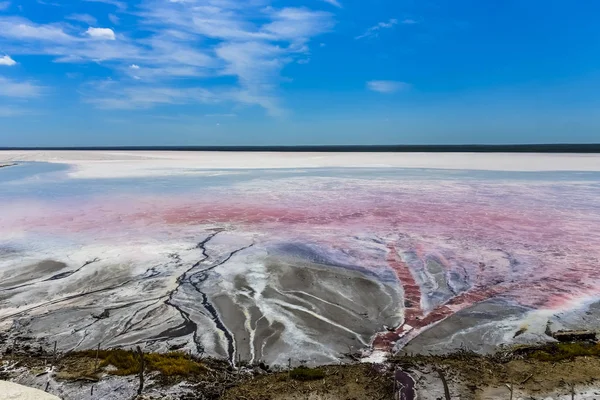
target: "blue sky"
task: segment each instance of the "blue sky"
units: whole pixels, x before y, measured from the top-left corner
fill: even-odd
[[[120,1],[0,0],[0,146],[137,145],[415,144],[600,142],[600,2],[555,0],[161,0]]]

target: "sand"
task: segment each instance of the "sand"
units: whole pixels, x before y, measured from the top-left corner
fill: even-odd
[[[60,398],[53,395],[51,395],[40,390],[31,388],[14,383],[6,381],[0,381],[0,397],[5,400],[60,400]]]

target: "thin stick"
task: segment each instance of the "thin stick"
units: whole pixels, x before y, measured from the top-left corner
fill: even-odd
[[[447,382],[445,377],[441,369],[436,368],[436,370],[442,382],[444,389],[445,399],[447,400],[451,400],[451,398]]]
[[[138,391],[138,395],[141,395],[143,390],[144,384],[144,369],[145,365],[144,359],[144,355],[139,345],[138,347],[137,345],[136,349],[138,353],[140,359],[139,378],[140,383],[139,386]]]
[[[510,391],[510,400],[514,399],[513,398],[513,385],[512,382],[509,386],[509,384],[505,384]]]
[[[53,368],[56,362],[57,345],[57,341],[54,342],[53,359],[52,366]]]
[[[527,381],[533,377],[533,374],[532,374],[530,375],[526,378],[526,379],[521,382],[521,385],[525,384]]]

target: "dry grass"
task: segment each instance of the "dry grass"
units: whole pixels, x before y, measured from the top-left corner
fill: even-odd
[[[577,357],[600,357],[600,344],[586,343],[575,342],[573,343],[559,343],[548,345],[538,350],[534,351],[527,356],[527,358],[542,361],[555,362],[574,359]]]
[[[221,400],[238,400],[242,399],[251,400],[350,400],[377,400],[393,398],[393,383],[390,372],[379,372],[374,366],[367,364],[358,364],[354,365],[339,365],[325,366],[314,369],[304,368],[298,368],[289,372],[302,370],[301,375],[305,378],[307,374],[323,375],[317,379],[296,379],[286,372],[277,373],[260,376],[245,380],[225,392],[222,396]]]
[[[313,369],[301,366],[293,369],[289,371],[289,375],[292,379],[300,381],[305,381],[318,380],[322,379],[326,376],[324,371],[321,369]]]
[[[201,373],[207,369],[203,364],[184,353],[178,352],[173,352],[162,354],[156,353],[144,354],[146,371],[157,371],[165,376],[188,376]],[[139,355],[133,351],[116,349],[114,350],[100,350],[97,357],[101,360],[99,367],[104,368],[111,366],[117,368],[108,373],[121,376],[137,374],[140,368]],[[89,350],[70,354],[71,357],[96,358],[96,351]]]

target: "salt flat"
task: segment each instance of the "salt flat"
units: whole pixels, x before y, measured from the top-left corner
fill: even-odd
[[[323,153],[260,153],[1,151],[0,163],[17,163],[0,171],[0,331],[9,339],[25,336],[46,347],[55,339],[60,350],[142,346],[149,351],[176,349],[233,360],[286,364],[289,357],[315,364],[344,361],[346,352],[362,351],[366,357],[407,349],[412,352],[445,352],[464,346],[483,353],[500,344],[551,340],[544,332],[549,321],[554,329],[581,327],[600,329],[597,320],[585,317],[598,311],[600,287],[600,172],[598,155]]]
[[[110,151],[0,151],[0,162],[31,161],[65,163],[75,167],[69,174],[74,178],[95,178],[159,176],[185,173],[189,174],[206,173],[201,170],[228,169],[317,168],[416,168],[505,171],[600,171],[600,155],[555,154],[459,153],[299,153],[223,152],[149,151],[124,152]]]

